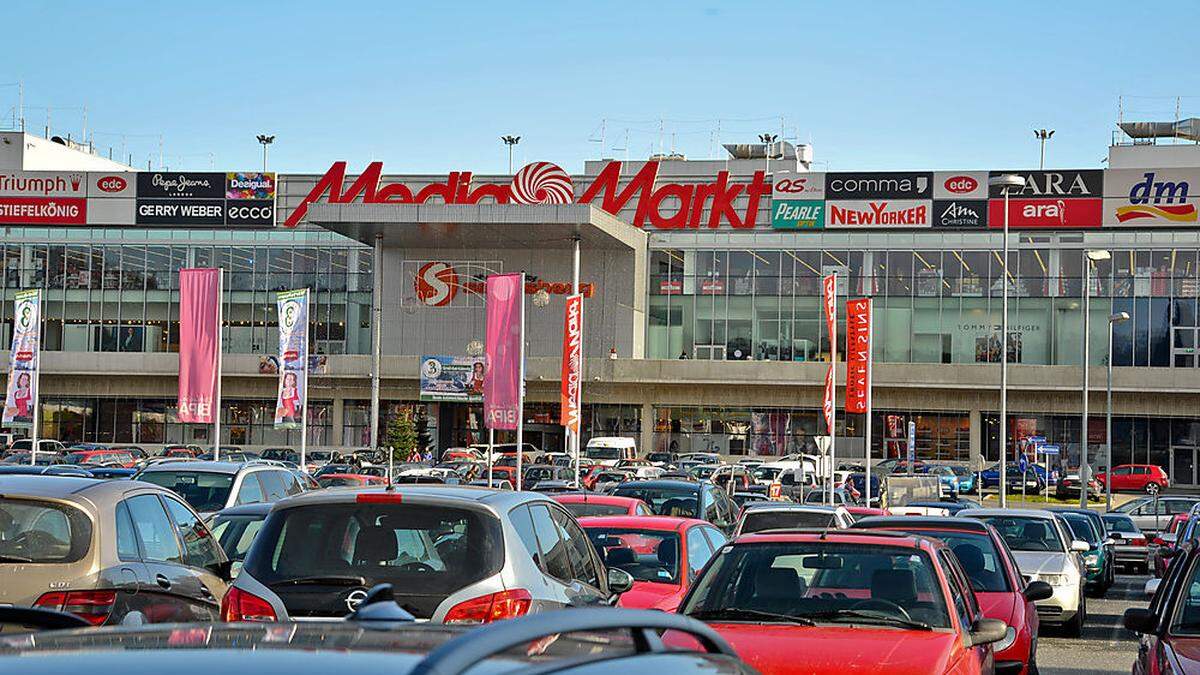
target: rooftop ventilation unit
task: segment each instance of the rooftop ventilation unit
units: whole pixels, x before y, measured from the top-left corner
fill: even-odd
[[[1122,122],[1117,125],[1129,138],[1139,139],[1176,138],[1200,142],[1200,118],[1189,118],[1173,122]]]

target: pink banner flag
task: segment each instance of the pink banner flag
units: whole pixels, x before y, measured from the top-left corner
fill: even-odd
[[[483,388],[485,423],[490,429],[517,430],[521,400],[521,362],[522,361],[524,274],[489,275],[486,282],[486,325],[485,348],[487,367]]]
[[[180,331],[178,417],[180,422],[201,423],[212,423],[214,406],[217,393],[219,365],[220,269],[180,269]]]

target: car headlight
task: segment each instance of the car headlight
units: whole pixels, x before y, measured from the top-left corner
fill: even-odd
[[[1038,579],[1047,583],[1053,586],[1065,586],[1069,585],[1069,577],[1065,574],[1043,574],[1038,575]]]
[[[1085,563],[1090,565],[1099,564],[1099,553],[1087,553],[1083,556]]]
[[[1016,631],[1012,626],[1008,627],[1004,636],[1001,640],[993,644],[993,650],[995,654],[1007,649],[1014,644],[1016,637]]]

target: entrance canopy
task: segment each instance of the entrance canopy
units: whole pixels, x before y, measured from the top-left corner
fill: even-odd
[[[583,249],[644,251],[648,242],[645,232],[591,205],[583,204],[553,205],[470,204],[351,204],[311,204],[305,220],[368,245],[373,245],[377,234],[383,236],[383,245],[390,247],[427,248],[568,249],[577,235]]]

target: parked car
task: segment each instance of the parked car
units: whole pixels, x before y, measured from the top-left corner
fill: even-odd
[[[812,673],[880,672],[929,674],[992,672],[994,660],[992,645],[1004,639],[1009,627],[1002,621],[986,618],[964,572],[948,546],[940,541],[892,532],[864,530],[834,530],[822,533],[760,533],[739,537],[721,549],[696,581],[681,606],[680,613],[706,622],[735,647],[751,666],[765,673],[807,672]],[[670,643],[686,646],[694,639],[669,637]]]
[[[472,448],[456,447],[446,449],[441,456],[441,461],[445,462],[463,460],[480,461],[485,457],[477,450]]]
[[[615,466],[619,460],[637,458],[637,449],[635,440],[627,437],[594,437],[589,439],[582,454],[597,463],[609,466]]]
[[[152,465],[145,468],[135,476],[135,480],[148,482],[173,490],[199,512],[206,515],[237,505],[274,501],[303,492],[305,488],[288,469],[264,464],[195,461]]]
[[[1028,465],[1025,472],[1021,471],[1018,462],[1009,461],[1006,468],[1006,480],[1008,492],[1037,492],[1043,490],[1047,485],[1042,467],[1035,465]],[[1000,477],[999,462],[979,473],[983,488],[991,488],[1000,486]]]
[[[600,495],[583,492],[555,494],[552,498],[577,518],[608,516],[645,516],[654,515],[649,506],[640,499],[608,495]]]
[[[891,515],[889,510],[874,507],[860,506],[847,506],[846,509],[856,521],[863,518],[875,516],[886,516]]]
[[[648,504],[656,515],[701,519],[712,523],[724,532],[731,533],[735,525],[736,507],[725,491],[710,483],[678,480],[656,480],[652,481],[635,481],[623,483],[615,488],[613,495],[637,498]]]
[[[1008,629],[1004,639],[994,644],[996,671],[1013,675],[1037,673],[1036,652],[1039,630],[1039,620],[1035,603],[1053,595],[1053,588],[1043,581],[1026,582],[1006,543],[996,529],[981,521],[966,518],[874,517],[855,522],[853,529],[877,529],[899,531],[936,538],[944,542],[954,553],[967,577],[985,616],[1006,622]]]
[[[769,530],[817,528],[830,529],[846,529],[855,521],[845,507],[839,506],[834,507],[818,505],[777,502],[767,502],[756,504],[750,504],[741,511],[733,536]]]
[[[1022,509],[970,509],[960,513],[958,517],[979,519],[993,526],[1003,538],[1023,575],[1031,581],[1044,581],[1052,587],[1053,595],[1038,602],[1037,609],[1040,621],[1063,626],[1069,635],[1079,637],[1086,619],[1085,572],[1080,554],[1088,551],[1088,545],[1071,537],[1055,514],[1044,510]]]
[[[1148,582],[1147,589],[1153,596],[1147,608],[1136,607],[1124,610],[1123,626],[1139,635],[1141,644],[1131,671],[1136,675],[1179,673],[1192,673],[1200,671],[1200,596],[1194,591],[1200,584],[1200,547],[1191,547],[1179,557],[1166,578]]]
[[[1151,562],[1152,570],[1157,577],[1165,577],[1175,558],[1187,548],[1194,546],[1200,539],[1200,514],[1192,513],[1177,515],[1170,531],[1161,534],[1155,539],[1159,544],[1151,549]]]
[[[1106,483],[1110,483],[1112,492],[1125,491],[1133,491],[1144,492],[1150,495],[1156,495],[1171,485],[1167,472],[1161,466],[1145,464],[1125,464],[1113,467],[1112,471],[1096,473],[1094,477],[1102,486]]]
[[[298,465],[300,461],[300,457],[299,452],[291,448],[281,447],[265,448],[259,455],[259,459],[291,462]],[[225,448],[222,448],[222,456],[226,454]]]
[[[918,507],[943,509],[951,516],[955,515],[965,510],[982,508],[978,502],[960,498],[956,500],[921,501],[909,502],[904,506],[911,507]]]
[[[1065,520],[1074,539],[1086,542],[1089,548],[1082,553],[1086,577],[1086,586],[1101,598],[1115,582],[1115,562],[1113,556],[1112,543],[1108,537],[1099,514],[1089,510],[1055,507],[1050,509]]]
[[[528,489],[534,489],[539,482],[546,481],[574,481],[574,471],[567,467],[549,464],[537,464],[523,467],[523,488]]]
[[[753,492],[736,491],[730,495],[736,506],[740,509],[744,509],[746,505],[754,503],[769,502],[770,498],[765,494]]]
[[[380,583],[390,583],[398,603],[415,618],[447,623],[482,623],[571,606],[606,605],[633,586],[629,573],[607,569],[573,517],[556,502],[535,493],[455,487],[402,486],[358,490],[316,491],[278,502],[267,519],[221,607],[225,621],[286,621],[296,619],[340,619],[360,603],[369,588]]]
[[[974,491],[977,476],[964,467],[956,466],[939,465],[929,467],[926,473],[938,477],[947,491],[953,495],[964,494]]]
[[[176,457],[197,458],[205,451],[199,445],[166,445],[163,449],[159,456],[168,457]]]
[[[195,512],[172,492],[148,483],[59,476],[0,475],[0,580],[0,606],[39,607],[72,613],[97,626],[133,622],[214,621],[218,615],[218,602],[226,590],[227,558]]]
[[[274,505],[269,501],[226,508],[212,515],[207,521],[211,533],[232,563],[231,576],[236,576],[266,517]]]
[[[371,485],[383,485],[387,483],[385,478],[360,474],[344,473],[329,473],[320,476],[315,479],[319,487],[323,488],[336,487],[344,487],[348,486],[359,487]]]
[[[61,453],[53,453],[46,451],[38,451],[35,463],[31,463],[30,453],[26,451],[9,453],[0,464],[5,466],[16,465],[20,465],[27,466],[32,465],[43,466],[62,465],[62,457]]]
[[[1114,558],[1116,565],[1123,566],[1129,571],[1136,574],[1146,574],[1149,570],[1149,552],[1147,539],[1129,516],[1118,513],[1107,513],[1102,515],[1102,519],[1106,527],[1108,534],[1114,541]]]
[[[37,453],[39,457],[44,454],[48,456],[61,457],[66,451],[65,445],[56,439],[38,439],[38,444]],[[28,454],[32,447],[32,439],[26,438],[14,441],[8,448],[7,455],[12,455],[18,453],[24,453],[26,457],[25,463],[28,463]],[[6,455],[6,462],[8,458]]]
[[[1060,478],[1055,487],[1055,496],[1059,499],[1078,499],[1080,495],[1082,482],[1077,472],[1072,472]],[[1091,501],[1100,501],[1103,497],[1103,488],[1098,481],[1093,478],[1087,481],[1087,498]]]
[[[611,516],[607,517],[581,518],[579,522],[609,569],[619,569],[629,573],[634,580],[632,588],[619,598],[616,606],[633,609],[654,609],[667,612],[675,612],[687,590],[716,550],[725,544],[727,537],[710,523],[693,519],[656,516]]]
[[[1139,529],[1146,533],[1155,533],[1163,530],[1175,515],[1189,513],[1196,504],[1200,503],[1200,497],[1181,495],[1170,495],[1166,496],[1158,495],[1139,498],[1112,508],[1112,512],[1125,514],[1130,516]]]
[[[70,450],[62,457],[62,463],[84,466],[119,466],[129,468],[133,467],[137,461],[129,451],[113,448],[102,448],[104,449]]]
[[[499,490],[506,490],[510,491],[515,489],[512,483],[506,479],[493,479],[490,486],[488,480],[486,479],[478,479],[468,482],[467,485],[474,487],[488,487]]]

